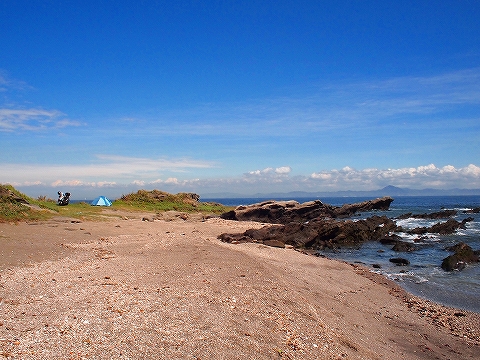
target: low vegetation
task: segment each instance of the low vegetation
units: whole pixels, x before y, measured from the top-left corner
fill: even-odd
[[[108,216],[116,216],[111,214],[105,214],[104,207],[92,206],[86,202],[72,203],[66,206],[58,206],[56,201],[45,196],[41,196],[36,199],[31,198],[15,189],[13,186],[0,184],[0,222],[38,221],[48,219],[57,216],[70,217],[84,220],[89,219],[99,219]],[[199,196],[192,193],[185,193],[171,194],[157,190],[150,191],[140,190],[138,192],[124,195],[119,199],[115,201],[110,209],[123,210],[134,212],[137,211],[160,212],[172,210],[191,213],[197,212],[215,214],[220,214],[230,209],[218,203],[204,203],[199,201]]]
[[[0,222],[13,222],[23,220],[40,220],[46,216],[39,206],[35,204],[35,200],[32,199],[18,191],[12,185],[0,185]],[[35,205],[39,207],[35,209]]]
[[[124,195],[119,199],[114,202],[114,206],[118,208],[122,208],[130,210],[143,210],[157,212],[172,210],[186,212],[196,212],[220,214],[226,211],[226,207],[220,204],[214,203],[204,203],[199,201],[199,195],[192,193],[184,193],[172,194],[157,190],[148,191],[144,190],[140,190],[135,193]]]

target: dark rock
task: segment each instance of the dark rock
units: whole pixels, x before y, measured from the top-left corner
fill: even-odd
[[[223,213],[220,217],[226,220],[239,220],[236,218],[236,214],[234,210],[231,210],[231,211]]]
[[[421,235],[428,233],[436,233],[444,235],[454,233],[457,229],[461,228],[465,228],[466,223],[473,220],[473,218],[468,218],[460,222],[453,219],[450,219],[445,222],[441,223],[437,223],[430,227],[421,227],[406,231],[410,234],[414,234]]]
[[[254,221],[270,223],[286,224],[292,222],[306,222],[320,217],[325,218],[341,218],[350,216],[360,211],[383,210],[387,210],[394,198],[388,197],[385,197],[353,204],[346,204],[341,207],[337,207],[323,203],[319,200],[307,202],[301,204],[296,201],[270,201],[244,206],[239,206],[233,210],[225,213],[221,215],[222,219],[245,221]]]
[[[341,207],[334,210],[334,214],[338,217],[346,217],[351,216],[356,213],[361,211],[382,210],[388,210],[390,206],[394,199],[390,197],[384,197],[376,199],[353,204],[346,204]]]
[[[446,250],[455,252],[454,254],[447,257],[443,260],[441,265],[442,269],[446,271],[461,270],[469,263],[479,262],[480,260],[478,253],[475,251],[468,245],[462,242],[455,245],[446,249]]]
[[[402,239],[399,235],[395,234],[388,234],[380,239],[379,238],[379,242],[384,245],[391,245],[395,244]]]
[[[408,219],[412,217],[412,213],[410,211],[409,213],[403,214],[397,217],[397,219],[401,220]]]
[[[381,265],[377,264],[372,264],[372,267],[375,268],[380,269],[381,267]]]
[[[391,220],[384,216],[373,216],[364,220],[355,221],[349,220],[344,221],[329,219],[318,218],[305,223],[293,222],[283,225],[266,226],[260,229],[251,229],[246,231],[242,234],[223,234],[219,236],[220,240],[228,242],[234,241],[240,241],[263,242],[266,240],[276,240],[296,248],[315,249],[323,249],[328,248],[333,249],[343,246],[350,246],[359,244],[367,241],[378,240],[388,235],[388,233],[396,228],[396,224]]]
[[[393,247],[392,250],[398,252],[409,252],[417,250],[417,248],[411,243],[406,242],[402,241],[397,241]]]
[[[444,211],[429,213],[420,214],[416,214],[408,213],[400,216],[396,219],[406,219],[410,218],[423,219],[439,219],[448,218],[456,215],[458,211],[454,210],[444,210]]]
[[[388,260],[398,266],[406,266],[410,264],[409,260],[402,258],[392,258]]]
[[[465,210],[464,213],[480,213],[480,207],[478,207],[473,209],[467,210]]]

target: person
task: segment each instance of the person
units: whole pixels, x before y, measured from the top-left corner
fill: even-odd
[[[69,203],[69,199],[71,194],[69,192],[65,193],[65,194],[59,191],[58,194],[59,196],[58,201],[58,205],[63,206],[68,205]]]
[[[58,191],[58,197],[59,195],[58,200],[58,204],[61,204],[63,200],[64,196],[64,194],[60,191]]]

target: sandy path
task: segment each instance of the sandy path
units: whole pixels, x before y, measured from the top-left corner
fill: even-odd
[[[291,249],[278,249],[256,244],[225,244],[216,239],[219,233],[241,231],[261,224],[232,222],[218,219],[202,221],[144,221],[133,219],[78,223],[55,221],[35,225],[21,224],[16,225],[0,224],[0,357],[19,359],[146,359],[416,359],[472,359],[480,357],[480,315],[441,307],[406,295],[387,280],[345,263],[305,255]]]

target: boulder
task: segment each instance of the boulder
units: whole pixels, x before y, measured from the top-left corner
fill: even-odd
[[[384,245],[395,245],[399,240],[400,242],[402,238],[399,235],[395,234],[387,234],[387,235],[379,239],[379,242]]]
[[[469,263],[479,262],[479,252],[474,250],[468,245],[462,242],[446,249],[455,253],[443,259],[441,266],[443,270],[448,271],[461,270]]]
[[[417,250],[417,248],[411,243],[403,241],[397,241],[393,247],[392,248],[393,251],[400,252],[409,252]]]
[[[410,264],[409,260],[402,258],[392,258],[388,260],[398,266],[406,266]]]

